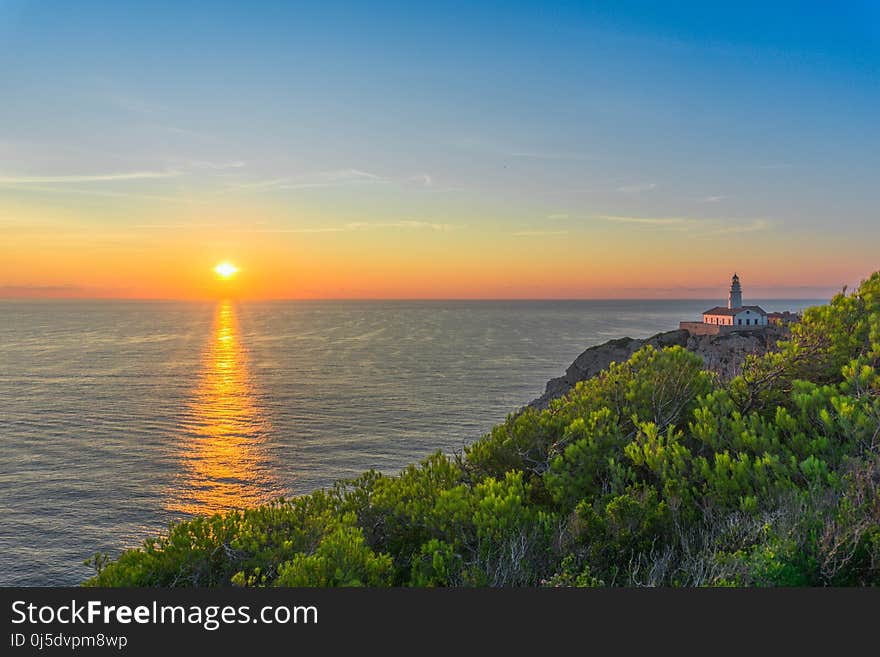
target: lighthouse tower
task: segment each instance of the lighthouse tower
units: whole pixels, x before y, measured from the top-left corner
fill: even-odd
[[[742,299],[742,292],[738,275],[735,273],[732,278],[728,299],[728,308],[731,309],[741,308],[743,306]]]
[[[738,275],[734,274],[731,280],[727,307],[717,306],[702,313],[703,322],[681,322],[679,328],[689,330],[691,335],[716,335],[736,331],[749,330],[767,326],[768,322],[768,315],[760,306],[754,305],[743,306],[742,291]]]

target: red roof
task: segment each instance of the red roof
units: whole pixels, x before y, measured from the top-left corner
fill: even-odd
[[[763,309],[758,306],[743,306],[731,309],[730,308],[718,306],[703,312],[702,315],[710,315],[733,316],[745,311],[753,311],[760,315],[768,315]]]

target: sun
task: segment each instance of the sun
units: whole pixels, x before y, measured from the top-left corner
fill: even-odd
[[[239,270],[236,266],[229,262],[222,262],[214,267],[214,272],[222,279],[231,279]]]

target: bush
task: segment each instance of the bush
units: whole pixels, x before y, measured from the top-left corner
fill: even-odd
[[[324,536],[311,554],[299,553],[291,560],[281,565],[274,585],[284,587],[326,587],[330,586],[353,587],[367,586],[374,587],[391,585],[393,575],[393,565],[391,557],[386,554],[377,555],[366,545],[360,528],[342,525]]]

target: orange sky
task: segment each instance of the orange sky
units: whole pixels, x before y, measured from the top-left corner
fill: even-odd
[[[852,285],[870,272],[873,254],[869,243],[853,244],[851,237],[838,244],[804,234],[798,250],[790,250],[785,230],[723,231],[715,220],[655,223],[595,218],[556,220],[546,230],[510,231],[501,208],[494,217],[466,217],[443,224],[399,218],[353,222],[347,216],[285,219],[265,208],[207,206],[195,217],[176,208],[138,209],[140,217],[123,221],[124,208],[112,208],[96,219],[75,207],[59,207],[52,197],[5,207],[0,246],[0,296],[31,297],[211,298],[231,296],[247,299],[298,298],[712,298],[724,294],[731,273],[738,270],[750,296],[823,298],[844,284]],[[232,261],[241,271],[230,281],[219,280],[212,268],[220,261]]]

